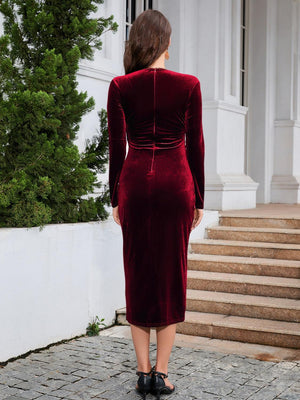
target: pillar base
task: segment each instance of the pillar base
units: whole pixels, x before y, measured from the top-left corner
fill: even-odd
[[[284,175],[273,175],[271,185],[271,201],[274,203],[284,203],[291,204],[300,203],[300,176]]]
[[[258,183],[254,181],[248,176],[244,174],[242,175],[224,175],[206,176],[205,194],[205,209],[216,210],[245,209],[256,207],[256,192],[258,187]]]

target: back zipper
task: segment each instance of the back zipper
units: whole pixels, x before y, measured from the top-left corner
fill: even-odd
[[[156,108],[155,110],[156,105],[155,98],[156,92],[155,94],[156,75],[156,71],[154,68],[154,76],[153,81],[154,83],[153,98],[154,96],[153,101],[153,136],[155,136],[155,127],[156,121],[155,116]],[[155,141],[153,145],[152,158],[151,167],[149,172],[152,173],[153,171],[154,154],[155,150]]]

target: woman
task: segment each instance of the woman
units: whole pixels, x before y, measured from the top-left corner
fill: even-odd
[[[157,10],[146,10],[137,17],[131,28],[124,55],[125,75],[113,78],[109,87],[107,106],[109,141],[109,180],[111,204],[113,208],[113,218],[121,226],[123,238],[123,253],[125,280],[126,316],[130,326],[137,359],[137,373],[139,377],[136,388],[145,397],[148,392],[158,395],[172,393],[176,388],[168,379],[168,363],[176,332],[176,323],[184,321],[186,304],[187,258],[189,236],[192,229],[199,225],[203,215],[204,187],[204,145],[202,123],[202,104],[200,82],[196,76],[175,72],[165,68],[164,59],[169,59],[168,48],[170,44],[171,26],[165,16]],[[157,352],[156,365],[152,367],[149,358],[150,327],[156,328],[157,340]],[[126,159],[126,132],[129,148]]]

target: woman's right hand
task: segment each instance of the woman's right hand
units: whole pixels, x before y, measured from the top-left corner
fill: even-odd
[[[194,211],[194,217],[192,225],[191,230],[198,226],[200,223],[203,217],[203,209],[199,209],[195,208]]]
[[[118,225],[121,225],[120,221],[119,212],[118,205],[112,208],[112,210],[114,212],[112,212],[114,220]]]

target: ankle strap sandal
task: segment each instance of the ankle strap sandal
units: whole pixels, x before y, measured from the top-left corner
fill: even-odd
[[[151,391],[152,383],[152,378],[151,373],[152,375],[153,367],[149,372],[137,371],[136,373],[139,377],[137,384],[136,390],[142,394],[143,399],[146,399],[146,395]]]
[[[172,388],[166,385],[164,379],[162,378],[167,378],[168,376],[169,375],[162,372],[157,371],[153,371],[152,376],[152,389],[151,393],[157,396],[157,400],[159,400],[161,394],[169,394],[173,393],[175,389],[175,385],[174,384]]]
[[[136,375],[140,376],[141,375],[146,375],[150,376],[152,372],[153,371],[147,372],[138,371],[137,370]]]

